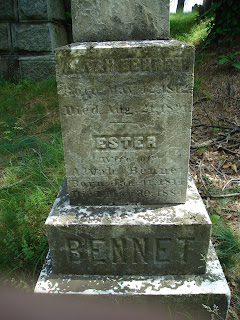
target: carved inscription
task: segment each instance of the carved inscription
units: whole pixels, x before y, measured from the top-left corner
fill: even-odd
[[[132,148],[136,149],[151,148],[157,148],[157,138],[154,136],[125,136],[115,137],[97,136],[99,137],[95,137],[96,145],[96,149],[126,149]]]
[[[156,168],[149,166],[146,168],[142,168],[139,166],[126,166],[125,164],[124,168],[132,175],[136,174],[137,175],[139,174],[144,175],[148,174],[159,175],[165,176],[171,174],[176,174],[178,170],[174,167],[168,168]],[[104,168],[101,168],[97,166],[93,166],[95,167],[83,167],[79,170],[75,167],[74,172],[75,176],[82,175],[101,176],[114,174],[115,172],[114,168],[112,168],[108,166],[104,166]],[[159,177],[159,179],[155,181],[151,180],[147,180],[147,179],[142,182],[143,185],[180,185],[184,182],[183,181],[182,179],[171,178],[165,177]],[[72,181],[76,187],[77,186],[79,185],[77,181],[79,181],[77,179],[73,179]],[[105,158],[103,158],[105,163]]]
[[[113,238],[111,239],[112,249],[112,263],[115,264],[120,263],[122,264],[126,264],[127,263],[127,259],[126,250],[123,249],[126,248],[127,244],[127,240],[124,238],[117,239]]]
[[[183,94],[190,93],[191,95],[192,89],[191,85],[193,80],[184,82],[181,81],[172,83],[168,77],[163,79],[159,79],[157,86],[152,85],[140,84],[125,84],[124,86],[108,85],[97,87],[82,87],[77,84],[73,87],[59,87],[59,93],[63,96],[70,97],[74,97],[81,98],[83,101],[91,99],[95,97],[101,97],[107,95],[115,95],[139,96],[143,94],[147,94],[152,97],[156,97],[161,98],[164,94],[169,93]]]
[[[187,110],[188,106],[187,104],[181,104],[176,102],[172,105],[170,102],[158,100],[154,103],[150,104],[145,103],[144,105],[140,106],[136,109],[131,106],[127,106],[129,107],[114,104],[101,106],[93,105],[80,105],[81,103],[79,100],[79,106],[64,105],[61,110],[62,116],[96,116],[101,115],[112,116],[123,115],[127,116],[146,115],[151,115],[155,117],[165,114],[177,114]]]
[[[171,238],[161,239],[162,238],[158,238],[156,239],[155,240],[155,245],[154,247],[155,251],[154,256],[155,260],[154,263],[159,264],[163,263],[168,264],[170,264],[170,254],[169,254],[171,250],[172,240]]]
[[[130,58],[114,59],[110,58],[108,59],[77,59],[72,60],[70,59],[66,60],[64,68],[64,74],[68,74],[97,73],[108,73],[147,72],[171,72],[190,71],[183,62],[183,57],[175,56],[176,57],[154,58]]]
[[[157,168],[149,166],[145,168],[138,166],[130,166],[127,162],[123,164],[118,164],[122,166],[127,174],[128,179],[115,178],[116,174],[114,167],[107,166],[103,168],[93,167],[84,167],[79,170],[75,169],[76,177],[69,178],[69,182],[72,186],[72,191],[71,196],[74,198],[81,199],[87,196],[98,198],[102,196],[102,190],[105,186],[105,178],[112,177],[112,178],[108,183],[109,188],[111,188],[111,198],[114,203],[120,197],[125,199],[125,201],[134,197],[137,201],[141,201],[145,198],[155,201],[158,199],[162,200],[167,197],[180,197],[184,195],[184,190],[181,189],[185,182],[183,178],[174,176],[181,170],[174,167],[170,168]],[[90,181],[89,177],[93,178]]]
[[[94,239],[89,238],[82,240],[68,240],[68,257],[70,262],[75,263],[92,263],[100,265],[103,264],[119,264],[142,265],[146,264],[161,265],[171,264],[171,260],[177,258],[180,264],[184,264],[188,263],[188,259],[189,253],[194,246],[195,239],[193,237],[179,238],[138,238],[134,237],[132,238],[122,237],[120,238],[116,238],[104,239],[106,238]]]
[[[113,43],[104,48],[98,44],[91,46],[83,44],[71,46],[59,51],[57,55],[58,73],[58,85],[66,167],[66,173],[71,205],[113,205],[136,204],[185,203],[186,197],[190,136],[192,95],[193,83],[193,47],[172,40],[168,41]],[[115,245],[116,257],[121,255],[119,240]],[[102,243],[94,243],[94,251]]]
[[[115,182],[117,187],[128,187],[128,189],[116,191],[117,190],[111,190],[110,196],[111,198],[111,203],[115,204],[119,198],[123,198],[125,202],[131,202],[132,197],[138,202],[144,201],[146,199],[153,202],[158,201],[164,202],[167,197],[174,199],[184,196],[184,192],[181,188],[177,187],[168,187],[166,190],[166,187],[157,190],[142,188],[140,189],[141,186],[136,184],[135,181],[123,181],[115,179]],[[103,181],[86,181],[81,183],[81,187],[85,187],[85,190],[81,191],[73,189],[70,195],[74,200],[74,198],[79,199],[84,199],[89,197],[93,197],[101,199],[103,193],[102,188],[106,187]],[[108,196],[104,196],[106,200]],[[95,188],[93,190],[89,188]]]

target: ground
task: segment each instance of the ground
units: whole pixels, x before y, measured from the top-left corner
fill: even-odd
[[[222,250],[220,240],[226,243],[228,242],[226,250],[233,252],[231,257],[223,257],[222,262],[223,267],[232,292],[231,309],[230,307],[229,319],[238,319],[240,312],[239,308],[240,280],[240,272],[237,254],[239,258],[240,205],[239,203],[240,189],[240,75],[240,70],[234,67],[231,60],[222,65],[219,64],[220,57],[223,55],[227,57],[234,52],[240,51],[239,41],[234,44],[223,44],[215,45],[205,50],[204,55],[202,53],[201,48],[197,48],[196,55],[195,86],[194,93],[190,170],[197,185],[199,191],[204,200],[209,213],[212,218],[213,226],[213,237],[216,248]],[[227,239],[230,235],[231,239]]]

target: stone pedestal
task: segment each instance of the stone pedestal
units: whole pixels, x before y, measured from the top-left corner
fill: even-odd
[[[193,181],[189,179],[186,204],[154,206],[131,205],[121,206],[71,206],[65,184],[56,200],[49,216],[46,222],[47,234],[51,253],[54,272],[63,274],[122,275],[167,275],[204,274],[206,267],[206,259],[210,238],[211,222]]]
[[[125,303],[127,302],[155,307],[169,311],[169,319],[174,320],[178,319],[179,314],[181,319],[208,320],[216,319],[217,320],[226,319],[230,300],[230,292],[221,267],[214,250],[211,245],[206,259],[207,263],[206,273],[202,275],[144,276],[114,276],[108,275],[104,276],[92,275],[81,275],[59,274],[54,273],[52,266],[52,261],[50,255],[48,255],[45,263],[35,288],[35,293],[62,294],[76,295],[80,298],[96,298],[117,303]],[[212,313],[210,310],[215,310],[218,309],[218,315]]]
[[[144,305],[169,311],[169,319],[177,320],[180,313],[182,319],[211,320],[213,315],[212,310],[219,310],[214,319],[226,319],[230,298],[230,292],[221,267],[212,244],[209,248],[211,222],[201,199],[191,178],[189,177],[186,204],[151,206],[134,205],[120,206],[74,206],[70,205],[66,181],[54,204],[46,223],[47,233],[51,254],[49,253],[35,288],[35,293],[66,294],[74,295],[90,299],[95,298],[116,303],[131,303]]]

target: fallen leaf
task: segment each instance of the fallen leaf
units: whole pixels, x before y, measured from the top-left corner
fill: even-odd
[[[238,170],[237,171],[237,167],[236,164],[232,164],[231,167],[232,171],[233,170],[236,174]]]
[[[207,196],[206,204],[206,208],[209,209],[210,208],[210,204],[209,201],[210,203],[210,198],[208,197]]]
[[[222,168],[225,169],[227,169],[233,165],[231,162],[227,162],[229,163],[224,164]]]

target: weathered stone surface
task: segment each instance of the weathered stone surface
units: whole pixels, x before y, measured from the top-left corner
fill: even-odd
[[[11,79],[15,76],[19,74],[19,69],[18,56],[12,55],[0,55],[0,79],[3,79],[7,80]]]
[[[98,0],[94,1],[88,0],[72,0],[73,37],[74,42],[82,41],[113,41],[120,40],[168,39],[170,35],[169,16],[169,0],[120,0],[116,1],[108,0]]]
[[[34,23],[20,23],[18,24],[13,24],[13,47],[16,52],[44,52],[48,53],[52,52],[57,47],[67,44],[67,37],[65,28],[61,25],[50,23],[32,24]]]
[[[95,274],[104,275],[108,274],[121,275],[127,274],[146,275],[175,274],[201,274],[205,272],[206,260],[210,236],[211,222],[201,199],[192,180],[188,184],[187,200],[185,204],[169,206],[165,205],[160,206],[70,206],[65,184],[59,195],[46,222],[47,234],[55,273],[84,274]]]
[[[55,65],[55,59],[54,55],[48,55],[44,56],[40,56],[32,57],[27,56],[21,57],[19,58],[20,74],[22,78],[26,79],[30,79],[36,81],[42,81],[51,78],[55,78],[56,74]]]
[[[186,198],[190,137],[193,79],[194,49],[191,45],[171,40],[161,41],[112,42],[75,44],[56,49],[57,75],[66,169],[71,204],[91,205],[134,204],[184,203]]]
[[[9,53],[10,53],[12,48],[11,39],[11,24],[9,23],[0,23],[0,52]]]
[[[0,21],[16,21],[18,16],[17,13],[17,0],[0,0]],[[2,32],[1,35],[2,37]]]
[[[113,301],[117,303],[129,302],[139,304],[146,304],[150,306],[158,306],[160,310],[165,306],[169,311],[169,319],[175,320],[180,318],[171,317],[176,314],[187,315],[185,319],[204,320],[211,320],[213,314],[205,309],[204,305],[209,307],[213,310],[215,305],[219,308],[219,316],[214,317],[217,319],[226,319],[230,298],[230,292],[221,267],[214,250],[211,245],[207,259],[207,266],[206,273],[202,275],[156,276],[115,276],[63,275],[58,275],[53,272],[52,268],[50,254],[47,258],[35,288],[35,293],[68,294],[77,295],[81,298],[84,296],[90,298],[92,297],[104,300]]]
[[[33,0],[35,1],[29,0],[19,0],[19,17],[20,21],[39,20],[46,21],[61,20],[65,20],[65,13],[64,4],[62,0]]]

